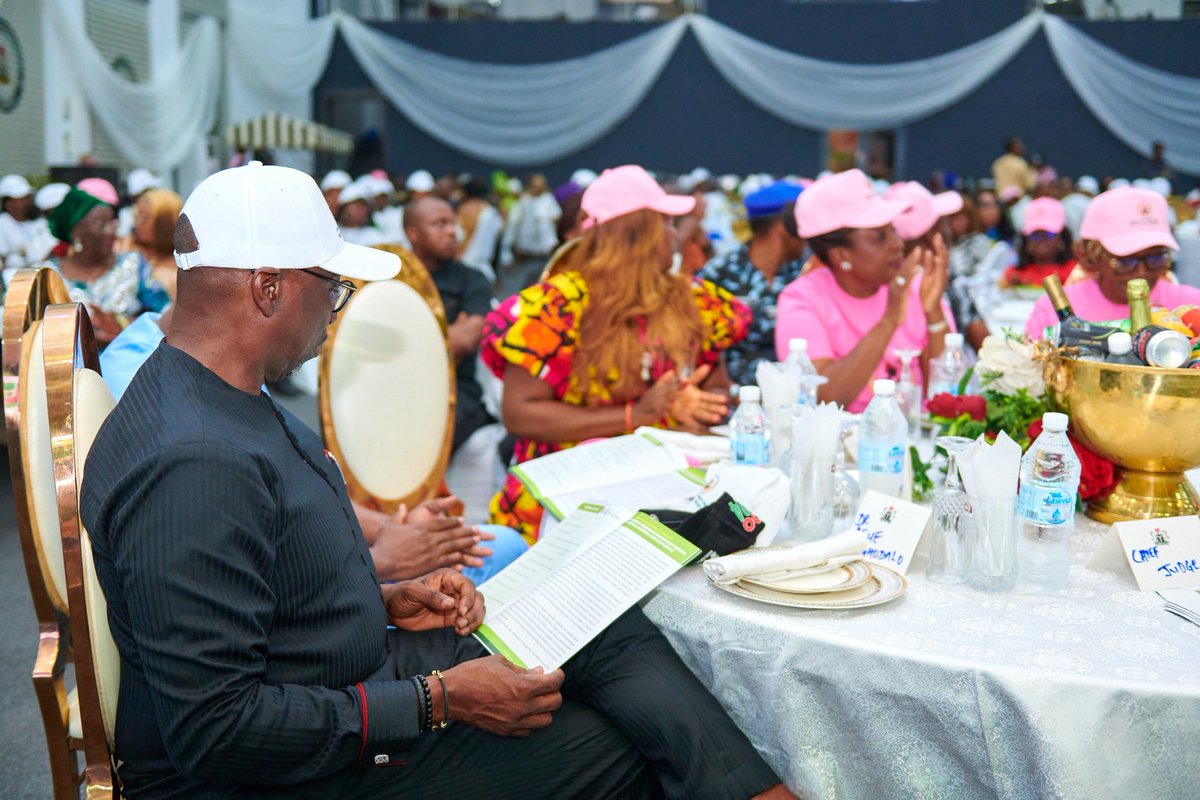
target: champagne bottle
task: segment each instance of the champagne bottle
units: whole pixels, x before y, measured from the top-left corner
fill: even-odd
[[[1130,311],[1130,335],[1136,334],[1140,330],[1152,324],[1149,294],[1149,285],[1147,281],[1139,278],[1130,280],[1126,287],[1128,304]]]
[[[1060,279],[1056,274],[1051,274],[1044,279],[1043,284],[1051,303],[1060,322],[1075,316]]]

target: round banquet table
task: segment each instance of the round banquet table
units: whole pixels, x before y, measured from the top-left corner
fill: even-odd
[[[804,789],[817,798],[857,800],[927,798],[954,800],[1060,798],[1139,800],[1200,797],[1200,627],[1167,612],[1155,592],[1138,592],[1133,577],[1084,567],[1106,528],[1080,515],[1070,544],[1070,588],[1056,593],[989,593],[925,580],[923,558],[913,562],[906,594],[889,604],[857,610],[813,611],[776,607],[733,596],[711,585],[699,567],[688,567],[663,584],[645,604],[645,611],[789,786]]]

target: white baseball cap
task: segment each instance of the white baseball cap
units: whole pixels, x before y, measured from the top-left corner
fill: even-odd
[[[129,173],[126,184],[129,197],[136,197],[148,190],[162,187],[162,181],[148,169],[144,168],[137,168]]]
[[[351,177],[345,170],[335,169],[327,173],[322,180],[320,184],[320,188],[323,192],[335,189],[342,189],[353,181]]]
[[[32,194],[32,189],[29,183],[23,176],[16,174],[9,174],[0,179],[0,198],[17,198],[26,197]]]
[[[590,169],[584,168],[580,168],[573,172],[570,180],[584,190],[598,177],[597,173]]]
[[[50,183],[40,188],[35,195],[34,201],[37,208],[44,212],[48,212],[59,206],[71,188],[67,183]]]
[[[356,201],[366,201],[372,199],[375,195],[375,189],[372,179],[368,176],[363,176],[342,187],[339,196],[339,202],[342,207]]]
[[[434,189],[435,181],[431,173],[426,170],[417,170],[410,174],[406,181],[406,189],[411,192],[430,192]]]
[[[191,252],[174,254],[178,268],[185,270],[197,267],[302,269],[317,267],[341,276],[368,281],[389,279],[400,270],[401,260],[391,253],[345,242],[318,186],[310,176],[298,170],[252,161],[246,165],[217,172],[200,183],[188,198],[180,214],[188,219],[199,247]]]

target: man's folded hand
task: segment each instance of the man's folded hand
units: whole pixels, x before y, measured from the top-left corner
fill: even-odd
[[[453,627],[460,636],[470,635],[482,623],[485,611],[483,595],[477,592],[473,582],[453,570],[439,569],[417,580],[405,581],[386,587],[387,611],[390,623],[398,628],[413,631]]]

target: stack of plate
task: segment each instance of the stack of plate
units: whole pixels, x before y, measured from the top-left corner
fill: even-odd
[[[761,602],[788,607],[810,609],[847,609],[867,607],[888,602],[900,596],[907,588],[906,578],[890,569],[870,562],[857,559],[837,558],[807,568],[777,572],[766,575],[748,576],[731,583],[714,583],[717,587],[734,595]]]

